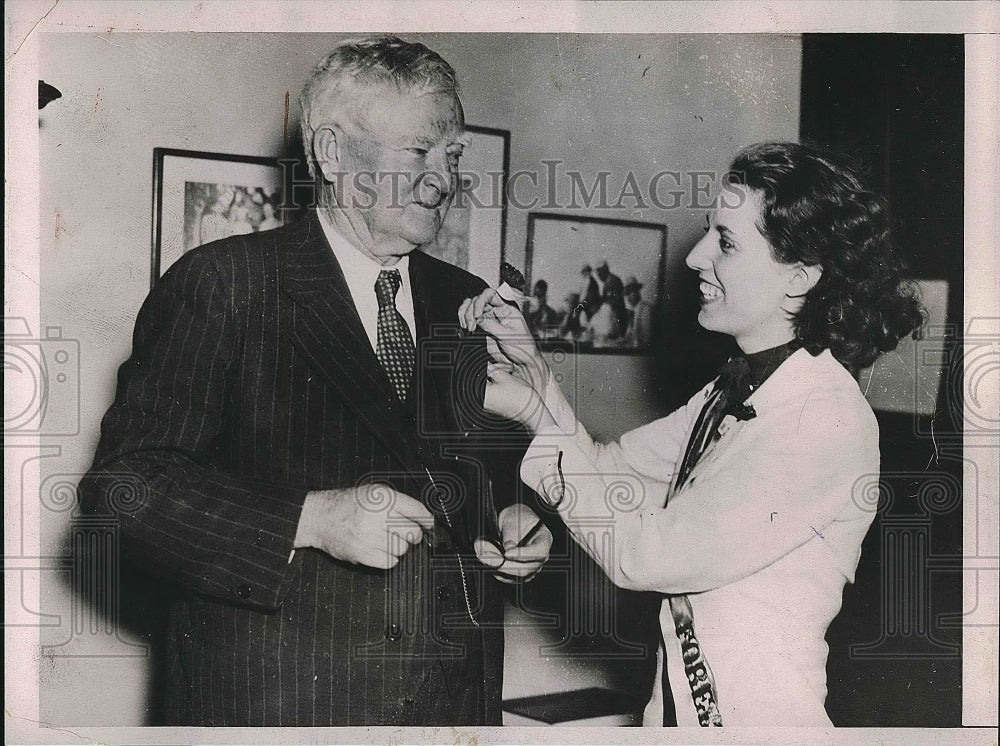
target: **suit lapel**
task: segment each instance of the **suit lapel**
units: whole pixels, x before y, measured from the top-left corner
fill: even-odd
[[[341,270],[327,242],[315,212],[294,227],[287,250],[283,282],[285,291],[293,301],[291,327],[292,342],[304,358],[341,396],[343,400],[402,463],[419,468],[414,446],[406,435],[402,407],[388,378],[372,349]]]
[[[410,402],[421,431],[431,436],[430,462],[450,474],[462,474],[460,490],[466,496],[461,509],[449,509],[448,514],[458,537],[467,537],[470,542],[479,532],[470,533],[471,528],[479,525],[478,515],[486,486],[485,474],[480,461],[482,454],[468,452],[461,441],[451,440],[450,445],[432,436],[444,434],[459,435],[464,429],[457,412],[462,396],[455,386],[456,379],[468,382],[471,376],[470,365],[472,347],[486,347],[482,339],[460,339],[457,322],[458,304],[449,302],[454,296],[454,288],[447,287],[432,259],[419,249],[410,254],[409,271],[413,292],[417,342],[417,366]],[[455,489],[446,483],[446,492]]]
[[[461,339],[457,321],[458,304],[448,303],[454,289],[446,287],[435,271],[434,263],[423,251],[417,250],[410,254],[409,271],[414,300],[417,344],[417,359],[411,403],[424,432],[437,433],[455,433],[463,429],[462,418],[458,416],[461,394],[455,388],[456,378],[467,382],[470,367],[463,362],[473,347],[484,343],[473,338]]]

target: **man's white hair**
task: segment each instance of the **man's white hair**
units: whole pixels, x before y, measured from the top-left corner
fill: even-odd
[[[403,41],[391,35],[343,41],[337,45],[314,68],[304,86],[299,100],[302,112],[301,125],[302,140],[311,174],[316,175],[312,141],[318,126],[352,115],[351,107],[358,102],[361,93],[380,87],[416,95],[436,93],[453,95],[457,101],[459,87],[454,69],[439,55],[422,44]]]

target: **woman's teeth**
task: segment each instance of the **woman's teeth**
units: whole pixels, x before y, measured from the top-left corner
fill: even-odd
[[[707,282],[702,281],[700,284],[700,292],[703,298],[707,300],[714,300],[722,296],[722,292],[718,287]]]

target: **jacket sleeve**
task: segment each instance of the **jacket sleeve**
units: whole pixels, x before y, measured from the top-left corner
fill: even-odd
[[[669,481],[691,422],[697,415],[696,398],[685,409],[624,436],[619,444],[597,445],[580,429],[571,437],[559,431],[539,433],[528,452],[536,459],[522,463],[521,477],[554,502],[564,490],[566,497],[557,508],[574,536],[616,584],[626,588],[671,593],[700,592],[731,583],[764,568],[806,542],[821,537],[826,526],[850,513],[852,490],[859,477],[878,471],[878,437],[874,419],[841,401],[817,394],[771,415],[766,431],[748,423],[727,446],[740,449],[739,468],[707,469],[663,506],[665,487],[650,501],[649,478]],[[561,450],[565,491],[553,476],[553,459]],[[594,526],[613,526],[612,540]],[[634,499],[622,500],[623,491]],[[685,437],[674,438],[683,429]]]
[[[91,471],[80,481],[80,503],[85,512],[111,514],[117,517],[124,551],[153,571],[194,592],[263,608],[277,608],[306,490],[247,479],[220,470],[212,461],[225,432],[225,407],[239,364],[241,339],[230,288],[225,286],[209,252],[197,250],[186,255],[167,272],[147,298],[137,318],[131,356],[119,369],[116,396],[102,423],[101,436]]]

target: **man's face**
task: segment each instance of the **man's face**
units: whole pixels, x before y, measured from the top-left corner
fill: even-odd
[[[608,265],[601,265],[596,269],[598,277],[603,281],[607,280],[610,273]]]
[[[402,256],[433,239],[443,223],[455,191],[464,127],[461,105],[457,99],[447,94],[412,94],[379,88],[366,98],[355,114],[356,124],[340,144],[340,168],[345,173],[342,184],[337,184],[339,202],[363,251],[379,261]]]
[[[697,271],[701,280],[701,308],[698,318],[701,327],[733,336],[744,352],[752,353],[786,341],[792,337],[792,322],[784,308],[791,278],[796,272],[796,266],[778,262],[774,257],[769,243],[757,228],[756,222],[760,214],[760,198],[758,193],[740,186],[728,186],[726,194],[717,200],[716,209],[711,213],[705,237],[694,246],[686,260],[688,267]]]

